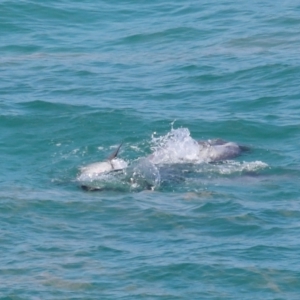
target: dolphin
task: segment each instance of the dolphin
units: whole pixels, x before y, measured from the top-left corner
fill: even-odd
[[[121,143],[113,153],[104,161],[92,163],[83,167],[80,168],[80,174],[77,178],[77,181],[83,184],[80,184],[83,189],[90,190],[89,186],[85,183],[87,182],[91,182],[92,181],[98,176],[102,174],[109,173],[115,171],[121,170],[127,167],[127,163],[124,160],[117,158],[117,156],[121,147],[123,143]]]
[[[245,151],[249,151],[249,148],[245,146],[239,145],[236,143],[232,142],[228,142],[221,139],[212,139],[214,140],[201,141],[197,141],[199,145],[199,158],[201,158],[205,161],[212,162],[216,162],[224,160],[226,160],[234,158],[238,156],[243,152]]]

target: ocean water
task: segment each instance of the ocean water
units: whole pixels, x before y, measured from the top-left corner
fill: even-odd
[[[300,291],[300,201],[299,190],[300,168],[299,150],[300,146],[300,55],[300,4],[296,1],[181,1],[73,1],[1,0],[0,5],[0,260],[0,299],[299,299]],[[179,160],[164,159],[161,166],[145,165],[142,173],[135,173],[134,182],[116,174],[107,174],[101,191],[84,191],[77,180],[82,166],[105,159],[123,142],[118,156],[132,167],[165,144]],[[250,150],[236,158],[215,163],[188,161],[190,148],[181,146],[190,139],[205,140],[219,138],[247,146]],[[145,178],[155,183],[152,189],[144,185]]]

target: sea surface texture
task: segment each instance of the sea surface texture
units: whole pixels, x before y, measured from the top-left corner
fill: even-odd
[[[0,299],[152,299],[166,300],[193,299],[299,299],[300,291],[300,62],[300,1],[192,1],[142,1],[0,0]],[[216,162],[194,156],[198,140],[208,141],[217,138],[244,146],[240,156]],[[89,188],[82,189],[82,167],[95,162],[105,161],[122,144],[117,158],[128,166],[118,171],[88,177]]]

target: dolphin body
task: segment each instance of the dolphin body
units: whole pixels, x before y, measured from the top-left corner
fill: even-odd
[[[249,149],[248,147],[239,145],[233,142],[228,142],[221,139],[213,139],[215,140],[201,141],[197,141],[199,145],[200,149],[199,150],[199,158],[204,160],[202,161],[213,162],[214,162],[231,159],[236,157],[240,155],[243,151],[248,151]]]
[[[89,186],[88,182],[90,182],[99,175],[106,173],[109,173],[115,171],[121,170],[127,167],[127,163],[124,160],[117,158],[117,156],[122,145],[122,142],[118,147],[107,159],[107,160],[90,164],[86,166],[80,168],[80,174],[77,178],[77,180],[80,184],[81,187],[85,190],[97,190],[97,188],[93,188],[92,186]]]

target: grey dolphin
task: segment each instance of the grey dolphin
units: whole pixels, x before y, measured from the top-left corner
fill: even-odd
[[[124,160],[117,158],[117,156],[121,147],[123,143],[121,143],[118,147],[105,161],[97,162],[88,165],[80,168],[80,173],[76,180],[80,183],[81,183],[80,186],[84,189],[88,190],[93,189],[88,187],[88,182],[90,182],[99,175],[106,173],[108,173],[114,171],[121,170],[127,167],[127,163]]]
[[[215,162],[234,158],[238,156],[243,152],[249,150],[249,148],[245,146],[238,145],[237,143],[232,142],[228,142],[221,139],[212,139],[214,140],[201,141],[197,141],[200,147],[199,152],[199,156],[205,160],[211,162]]]

